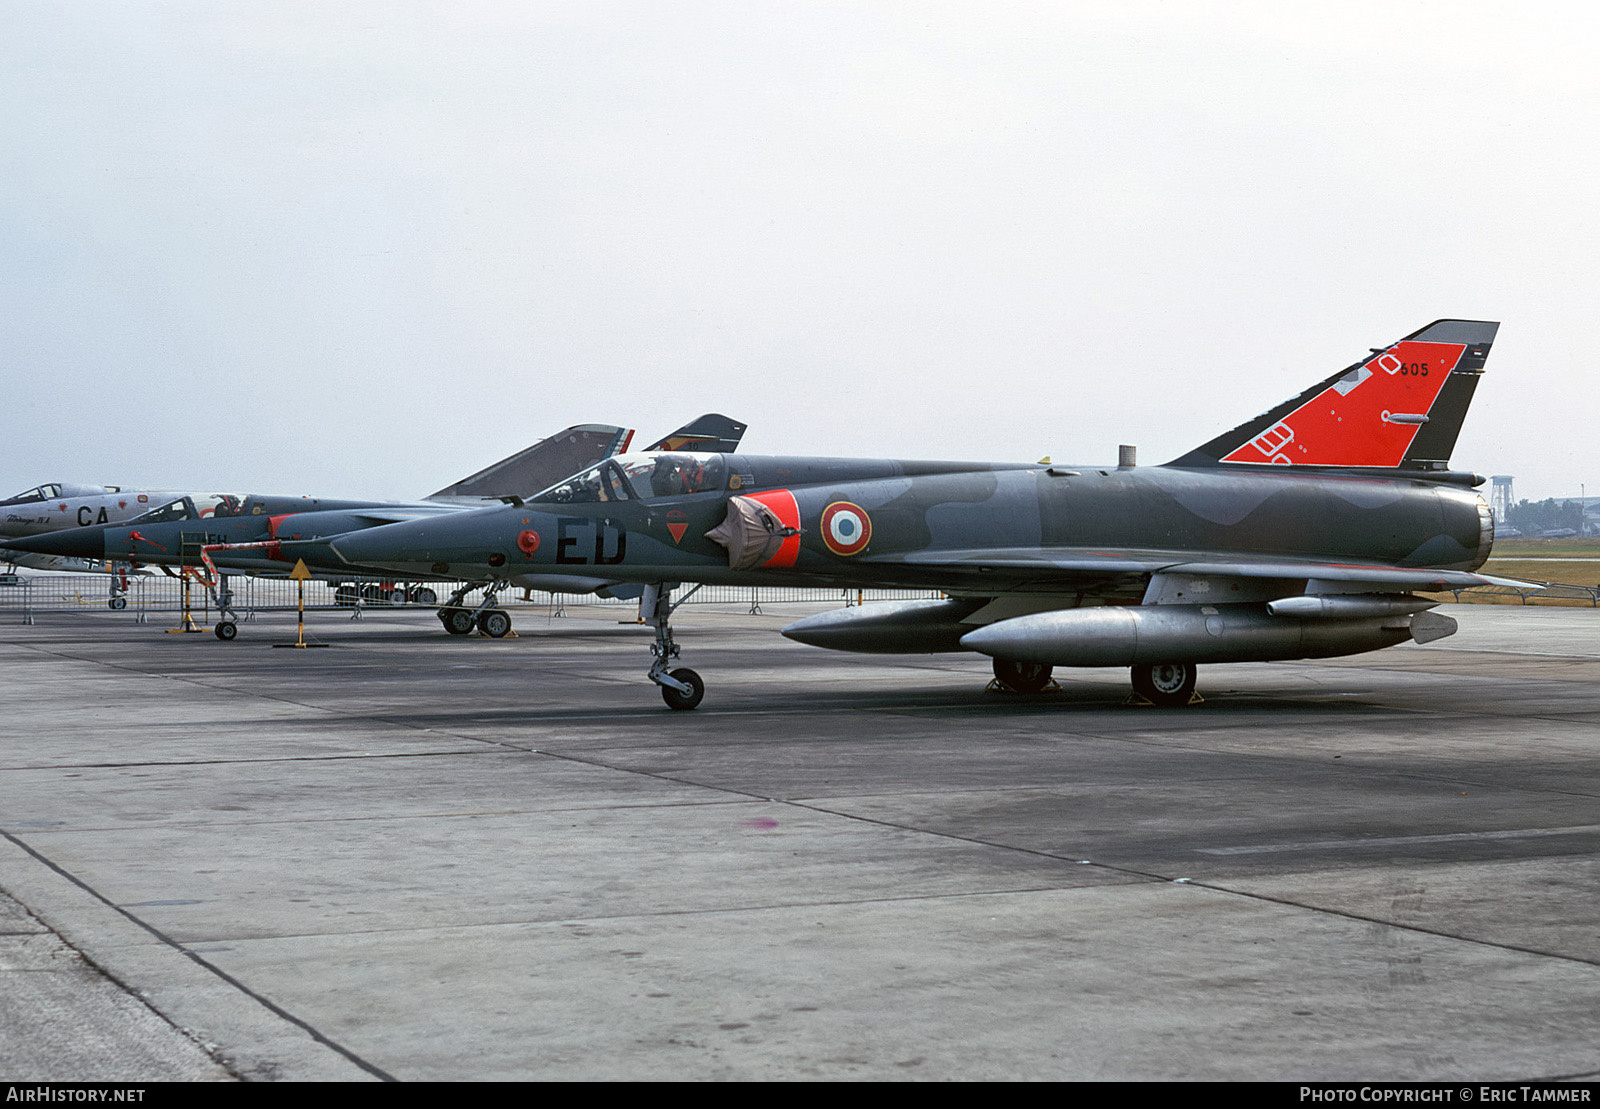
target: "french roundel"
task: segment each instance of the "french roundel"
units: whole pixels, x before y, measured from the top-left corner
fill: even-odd
[[[821,518],[823,538],[828,548],[836,554],[848,556],[857,554],[864,550],[870,541],[872,528],[870,518],[864,509],[850,502],[836,502],[826,507]]]

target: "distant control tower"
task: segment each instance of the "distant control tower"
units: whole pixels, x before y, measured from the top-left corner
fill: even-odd
[[[1507,520],[1514,502],[1513,495],[1513,475],[1495,475],[1491,477],[1492,487],[1490,502],[1491,511],[1496,521],[1502,523]]]

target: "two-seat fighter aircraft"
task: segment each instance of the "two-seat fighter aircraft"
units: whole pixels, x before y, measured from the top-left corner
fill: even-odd
[[[218,571],[223,582],[209,581],[221,619],[215,629],[219,638],[232,639],[237,631],[225,578],[231,572],[283,577],[302,559],[315,577],[348,578],[353,569],[321,544],[324,537],[402,521],[457,513],[489,503],[519,503],[524,496],[618,451],[630,442],[633,431],[610,425],[590,424],[569,428],[443,489],[421,503],[401,503],[245,494],[170,494],[124,525],[89,526],[8,541],[6,548],[43,554],[144,565],[206,567]],[[480,583],[467,582],[440,612],[447,630],[461,635],[478,625],[493,636],[510,632],[510,618],[493,606],[492,592],[478,611],[460,607],[460,600]],[[725,451],[735,450],[747,425],[710,413],[671,434],[650,449],[676,443],[706,444]],[[530,587],[565,592],[593,592],[613,583],[589,575],[542,576]],[[416,599],[432,604],[431,590]]]
[[[693,670],[670,667],[679,652],[669,626],[671,592],[681,583],[938,589],[945,599],[860,606],[809,617],[787,626],[783,634],[807,644],[864,652],[977,651],[992,657],[998,681],[1017,692],[1043,689],[1054,666],[1131,666],[1134,690],[1156,705],[1190,704],[1199,663],[1338,656],[1450,635],[1457,625],[1416,592],[1489,584],[1475,572],[1490,555],[1494,521],[1474,488],[1484,478],[1450,470],[1448,460],[1499,325],[1489,322],[1440,319],[1165,465],[1104,467],[779,457],[673,452],[618,455],[515,506],[382,526],[331,541],[349,562],[408,574],[519,575],[590,573],[646,585],[640,615],[657,629],[651,677],[673,709],[694,708],[705,688]]]

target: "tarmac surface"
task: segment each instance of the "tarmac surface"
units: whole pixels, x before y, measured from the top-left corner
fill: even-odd
[[[1177,710],[1128,707],[1125,671],[1057,671],[1062,690],[1030,698],[986,691],[987,661],[972,655],[865,657],[800,647],[775,632],[805,608],[681,610],[679,644],[709,688],[699,711],[671,713],[647,680],[649,632],[604,609],[518,618],[518,639],[448,638],[426,612],[310,619],[324,650],[272,650],[294,636],[292,617],[245,622],[233,643],[136,624],[125,613],[50,614],[0,631],[0,1080],[1018,1079],[1517,1080],[1600,1077],[1600,611],[1461,605],[1457,637],[1335,661],[1202,667],[1203,705]]]

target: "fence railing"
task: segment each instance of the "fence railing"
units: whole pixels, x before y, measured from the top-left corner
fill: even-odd
[[[0,619],[32,624],[40,613],[104,610],[127,611],[136,622],[144,622],[147,614],[179,612],[185,608],[183,580],[153,575],[130,576],[124,591],[121,580],[106,574],[0,574]],[[306,611],[341,611],[358,620],[366,612],[435,608],[464,583],[350,579],[341,583],[306,581]],[[928,590],[877,590],[715,586],[709,585],[677,594],[689,605],[737,605],[756,615],[764,605],[831,604],[840,607],[887,600],[939,598],[940,592]],[[1524,585],[1493,585],[1433,594],[1460,602],[1585,604],[1600,609],[1600,588],[1568,584],[1531,582]],[[292,611],[298,607],[298,583],[284,579],[230,576],[231,608],[246,619],[257,612]],[[501,607],[583,608],[588,607],[634,608],[637,600],[584,594],[555,594],[507,587],[496,598]],[[189,582],[187,607],[205,619],[216,609],[208,592],[199,582]],[[471,593],[465,603],[475,605],[478,594]]]
[[[1524,585],[1493,585],[1448,591],[1457,603],[1516,597],[1522,605],[1543,602],[1561,603],[1576,602],[1600,608],[1600,588],[1564,583],[1541,583],[1531,582]]]
[[[137,622],[144,622],[148,614],[181,612],[186,606],[202,620],[217,609],[210,594],[199,581],[189,581],[187,606],[184,580],[163,575],[135,575],[123,581],[108,574],[0,574],[0,620],[32,624],[38,614],[113,610],[127,613]],[[351,579],[341,583],[306,581],[304,593],[306,611],[347,612],[352,620],[379,611],[434,609],[465,583]],[[801,603],[846,606],[873,601],[936,598],[942,594],[925,590],[861,590],[717,586],[707,585],[688,596],[687,588],[677,595],[691,605],[738,605],[755,614],[764,606]],[[230,608],[245,619],[258,612],[293,611],[299,607],[299,583],[283,579],[229,576]],[[507,588],[499,592],[496,603],[507,608],[536,607],[562,609],[591,607],[636,608],[638,600]],[[463,603],[474,606],[481,595],[473,592]]]

